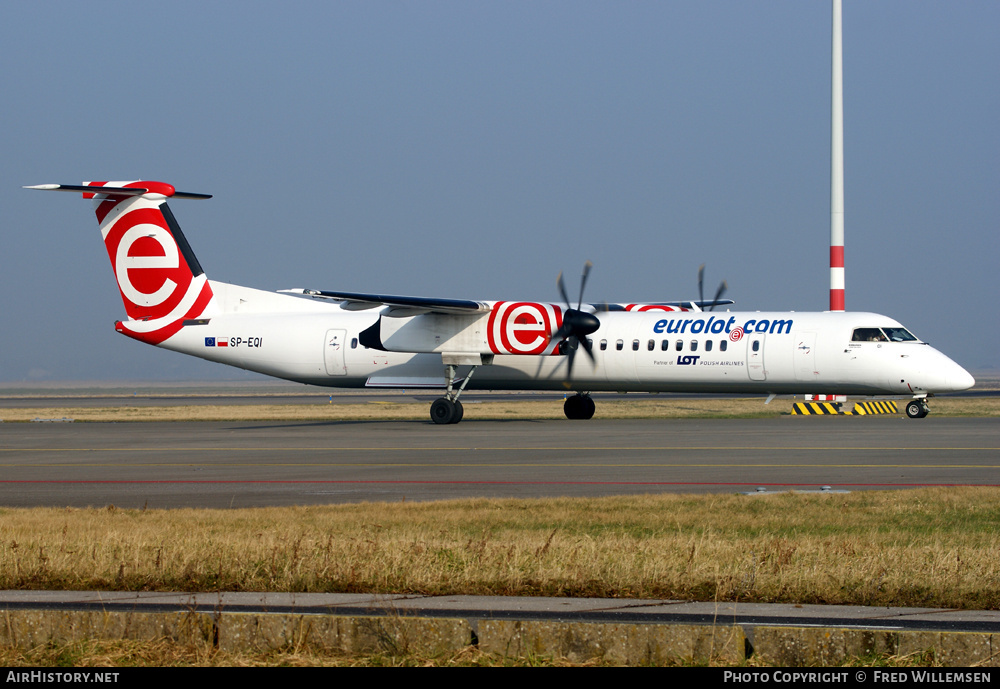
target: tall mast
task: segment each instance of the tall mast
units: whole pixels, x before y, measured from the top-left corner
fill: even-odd
[[[831,217],[830,240],[830,311],[841,312],[845,310],[844,228],[844,169],[843,146],[843,75],[842,52],[842,11],[841,0],[833,0],[832,63],[831,162]]]

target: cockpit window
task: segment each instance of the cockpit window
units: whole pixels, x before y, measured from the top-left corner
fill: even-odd
[[[887,327],[883,328],[858,328],[853,331],[852,341],[857,342],[897,342],[918,341],[915,337],[904,328],[898,327]]]
[[[917,338],[904,328],[891,327],[887,327],[882,329],[891,341],[896,342],[917,341]]]
[[[879,328],[858,328],[854,330],[852,341],[857,342],[884,342],[888,341],[886,337]]]

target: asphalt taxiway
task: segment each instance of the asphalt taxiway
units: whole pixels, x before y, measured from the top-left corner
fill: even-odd
[[[836,490],[891,489],[935,485],[1000,485],[1000,418],[934,418],[918,420],[897,417],[790,417],[744,420],[732,419],[487,421],[467,420],[455,426],[437,426],[429,422],[327,422],[21,423],[0,424],[0,506],[116,506],[129,508],[238,507],[489,497],[593,496],[671,492],[818,490],[824,485]]]
[[[136,612],[179,612],[299,614],[306,615],[408,616],[479,619],[550,620],[597,623],[721,625],[736,624],[751,628],[760,625],[793,626],[816,626],[878,630],[925,630],[1000,633],[1000,611],[834,605],[772,604],[668,600],[529,597],[413,594],[227,592],[65,591],[0,591],[0,610],[83,610]]]

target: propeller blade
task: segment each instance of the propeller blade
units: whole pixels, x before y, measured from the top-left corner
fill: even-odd
[[[576,343],[572,341],[576,338],[570,338],[567,342],[568,347],[567,358],[567,379],[571,378],[577,348]]]
[[[592,267],[592,264],[589,260],[585,263],[581,279],[580,294],[578,302],[577,310],[580,310],[582,306],[582,301],[585,285]]]
[[[569,337],[572,333],[572,329],[570,325],[564,320],[560,328],[551,335],[550,340],[557,341],[565,339]]]
[[[725,279],[720,285],[713,299],[713,302],[708,310],[712,311],[718,305],[718,301],[727,289],[727,284]]]
[[[557,287],[566,306],[560,327],[550,335],[550,341],[556,341],[567,362],[566,379],[571,378],[577,350],[581,344],[592,362],[596,360],[587,336],[600,328],[600,321],[594,314],[582,310],[583,298],[586,283],[593,265],[590,261],[586,261],[581,277],[580,291],[577,308],[573,308],[566,291],[562,271],[557,278]],[[540,362],[539,371],[542,367]]]
[[[703,291],[703,279],[705,267],[704,263],[699,267],[698,276],[699,302],[704,302]]]
[[[570,309],[571,305],[567,294],[565,288],[561,270],[557,279],[557,285],[561,296],[568,309]]]

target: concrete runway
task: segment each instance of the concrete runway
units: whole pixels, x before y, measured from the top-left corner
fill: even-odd
[[[671,492],[733,492],[765,487],[770,490],[887,489],[934,485],[1000,485],[1000,419],[934,418],[916,421],[898,417],[786,417],[763,420],[718,420],[466,421],[455,426],[436,426],[428,422],[87,423],[0,424],[0,506],[16,506],[229,507],[489,497],[591,496]]]

